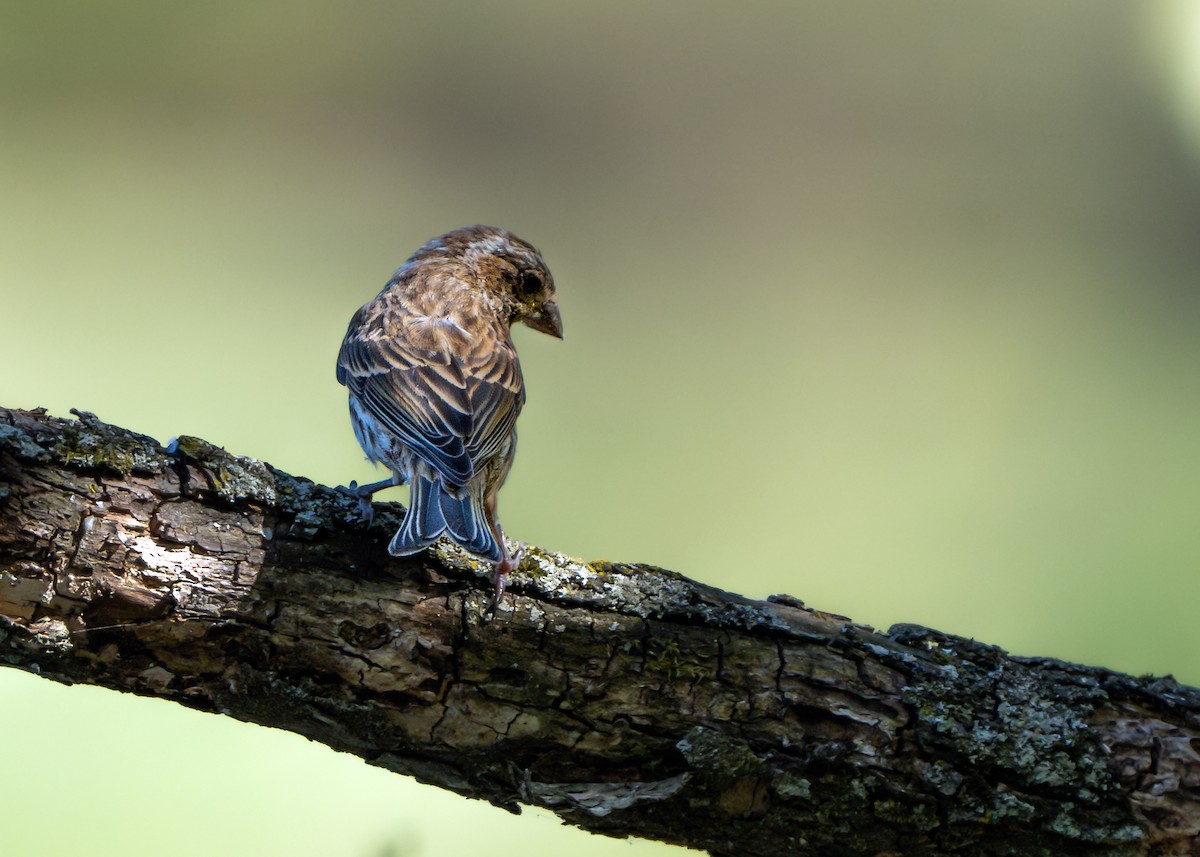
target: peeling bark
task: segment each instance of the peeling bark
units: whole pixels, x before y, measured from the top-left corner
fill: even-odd
[[[405,560],[389,557],[384,547],[403,512],[396,504],[377,504],[374,523],[360,525],[354,499],[186,436],[169,447],[82,413],[77,421],[0,408],[0,661],[60,681],[102,685],[296,732],[391,770],[517,811],[520,804],[540,804],[588,831],[673,842],[721,855],[1187,855],[1200,851],[1200,692],[1165,678],[1140,678],[1048,659],[1015,658],[994,647],[907,624],[880,633],[782,596],[761,602],[722,592],[656,567],[580,561],[531,547],[496,617],[487,619],[488,570],[448,544]]]

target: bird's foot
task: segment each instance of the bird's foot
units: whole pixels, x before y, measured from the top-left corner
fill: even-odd
[[[371,500],[375,492],[388,488],[405,484],[406,479],[396,472],[389,478],[360,486],[353,479],[348,486],[337,486],[337,490],[354,498],[358,502],[359,521],[367,526],[373,522],[374,512]]]
[[[335,490],[348,496],[355,501],[357,508],[357,522],[368,527],[373,522],[374,512],[369,494],[361,493],[360,488],[354,480],[347,486],[337,485]]]
[[[486,612],[489,616],[494,614],[500,603],[506,590],[507,581],[509,573],[517,569],[525,555],[525,548],[521,545],[512,556],[506,554],[502,560],[495,564],[493,571],[493,595],[488,605]]]
[[[359,522],[367,526],[373,522],[374,511],[371,499],[374,493],[378,491],[401,483],[400,483],[395,476],[381,481],[360,486],[353,479],[348,486],[336,486],[338,491],[348,495],[357,501]]]

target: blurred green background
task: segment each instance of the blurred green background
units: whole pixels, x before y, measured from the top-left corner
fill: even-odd
[[[471,222],[502,224],[542,248],[558,280],[566,341],[517,332],[529,391],[518,459],[500,506],[510,535],[582,557],[652,562],[754,597],[780,591],[877,626],[918,622],[1013,649],[1200,682],[1200,335],[1200,5],[1190,2],[876,2],[310,3],[6,2],[0,9],[0,405],[85,410],[161,439],[187,432],[331,485],[374,476],[355,443],[332,366],[347,320],[425,238]],[[408,781],[295,737],[91,688],[63,688],[15,671],[0,671],[0,833],[5,854],[234,855],[665,855],[678,849],[590,837],[535,811],[518,818]]]

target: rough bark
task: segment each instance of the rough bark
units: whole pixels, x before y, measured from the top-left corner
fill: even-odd
[[[0,661],[63,682],[83,682],[160,698],[299,733],[388,769],[517,811],[520,804],[548,806],[573,825],[611,835],[653,838],[725,855],[1185,855],[1200,849],[1200,692],[1166,679],[1137,678],[1049,659],[1013,658],[995,647],[905,624],[880,633],[782,596],[762,603],[720,591],[655,567],[579,561],[531,547],[502,607],[489,621],[486,570],[449,545],[405,561],[389,557],[384,547],[403,509],[379,503],[371,526],[359,524],[355,502],[341,493],[185,436],[169,446],[81,414],[78,421],[0,408]]]

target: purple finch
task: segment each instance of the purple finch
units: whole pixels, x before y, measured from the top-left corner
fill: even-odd
[[[495,604],[503,593],[506,576],[519,562],[507,549],[497,517],[497,495],[510,469],[516,446],[515,423],[525,398],[523,378],[509,328],[517,322],[561,339],[562,328],[553,279],[537,249],[508,232],[495,227],[474,226],[458,229],[427,242],[398,270],[378,296],[354,314],[337,358],[337,380],[348,388],[350,412],[355,435],[370,460],[391,469],[391,479],[351,489],[361,500],[388,486],[411,483],[411,498],[407,514],[387,550],[396,557],[417,553],[445,534],[468,551],[494,563]]]

